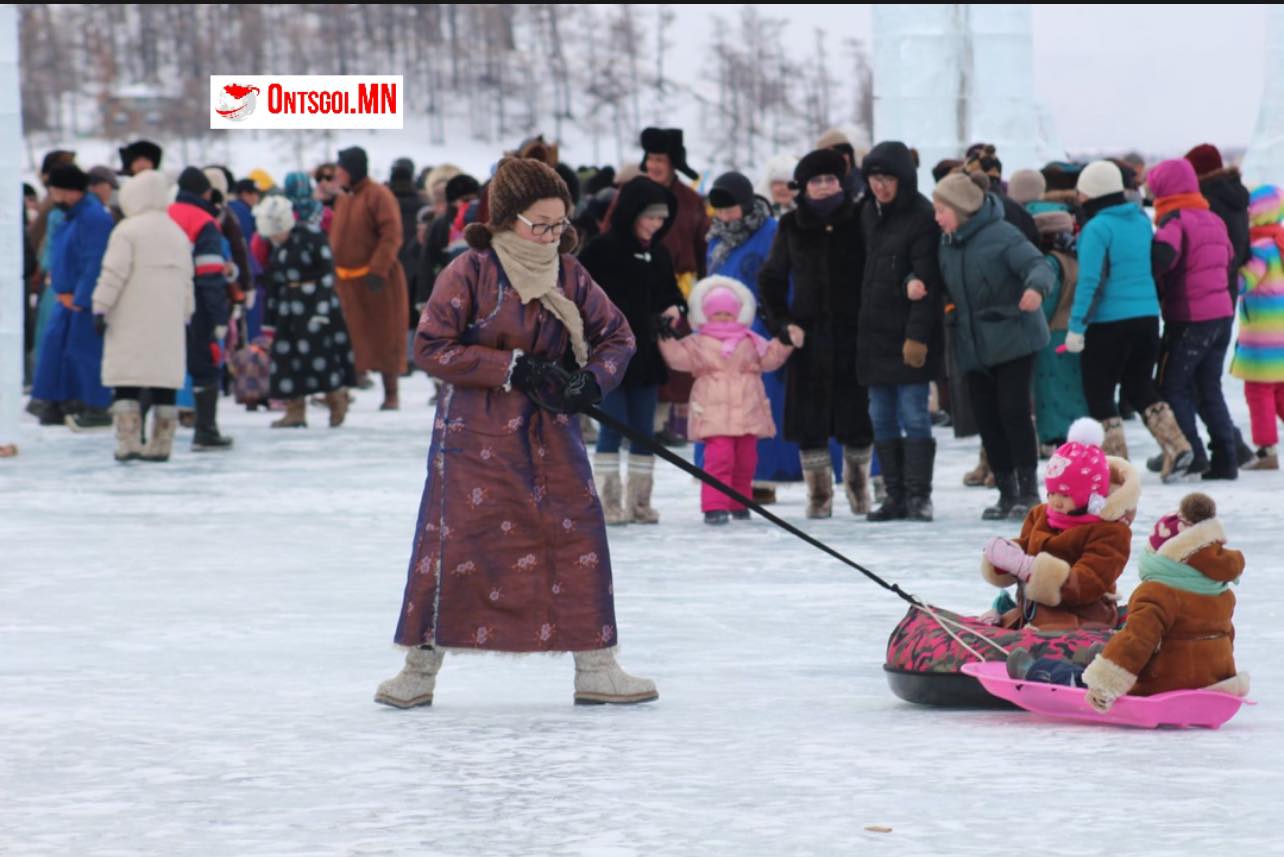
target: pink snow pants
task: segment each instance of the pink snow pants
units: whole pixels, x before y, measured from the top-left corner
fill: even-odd
[[[1244,385],[1245,395],[1249,408],[1253,443],[1258,447],[1275,446],[1278,442],[1278,432],[1277,419],[1284,419],[1284,382],[1269,383],[1246,381]]]
[[[757,438],[754,434],[735,437],[725,436],[705,438],[705,470],[746,497],[752,497],[752,480],[757,464]],[[746,508],[709,485],[702,485],[701,494],[702,511],[738,511]]]

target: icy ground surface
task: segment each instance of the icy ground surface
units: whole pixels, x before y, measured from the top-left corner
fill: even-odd
[[[611,531],[624,666],[659,682],[660,702],[633,708],[574,708],[570,658],[447,657],[433,708],[399,712],[371,703],[376,682],[397,672],[402,658],[391,646],[430,431],[427,382],[420,374],[403,392],[404,411],[381,415],[374,392],[362,393],[347,426],[332,432],[315,408],[308,431],[270,431],[267,417],[222,405],[223,424],[237,439],[232,454],[193,455],[185,431],[169,466],[120,466],[111,461],[111,439],[31,426],[20,459],[0,464],[0,855],[122,855],[309,855],[994,855],[1025,843],[1048,855],[1280,854],[1277,817],[1284,796],[1282,474],[1251,474],[1213,489],[1232,541],[1249,559],[1236,617],[1238,664],[1253,674],[1256,700],[1220,731],[1139,731],[1041,722],[1022,712],[953,712],[914,707],[891,695],[881,670],[887,636],[905,610],[895,597],[761,520],[714,531],[701,524],[692,481],[665,464],[657,467],[660,526]],[[980,547],[991,534],[1015,535],[1018,525],[981,523],[978,513],[993,493],[960,486],[977,446],[940,432],[935,524],[865,524],[843,513],[807,529],[882,574],[942,606],[979,612],[994,594],[976,572]],[[1134,547],[1186,491],[1147,474]],[[779,513],[802,522],[802,488],[783,490]],[[1135,459],[1156,451],[1138,422],[1126,424]],[[1247,429],[1240,386],[1228,380],[1226,397]],[[1122,580],[1125,595],[1137,583],[1135,563]]]

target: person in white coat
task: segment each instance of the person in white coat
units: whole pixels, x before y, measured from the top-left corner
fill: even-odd
[[[112,231],[92,299],[95,325],[105,332],[102,383],[114,389],[112,410],[117,442],[115,456],[117,460],[168,461],[177,425],[176,393],[183,385],[186,368],[185,328],[194,311],[192,252],[186,235],[167,213],[172,194],[168,181],[156,170],[146,170],[127,180],[118,194],[125,219]],[[142,414],[139,402],[146,390],[155,411],[152,432],[145,446],[142,439]]]

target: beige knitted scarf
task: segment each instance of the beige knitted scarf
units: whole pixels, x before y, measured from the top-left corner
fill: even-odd
[[[588,363],[588,350],[584,335],[583,321],[577,305],[559,287],[560,258],[558,243],[542,244],[521,238],[512,231],[503,231],[492,235],[492,245],[510,282],[525,305],[536,299],[565,326],[570,336],[575,359],[581,367]]]

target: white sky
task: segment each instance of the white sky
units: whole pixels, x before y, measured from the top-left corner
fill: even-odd
[[[1051,110],[1061,140],[1070,151],[1139,149],[1154,154],[1180,153],[1198,142],[1210,141],[1224,147],[1246,146],[1256,122],[1264,78],[1266,5],[1200,5],[1178,6],[1036,4],[1033,9],[1034,83],[1036,97]],[[843,37],[872,38],[872,8],[868,3],[842,6],[758,4],[766,16],[790,19],[789,41],[800,53],[811,51],[816,27],[825,27],[836,54]],[[680,46],[707,46],[714,13],[734,18],[738,7],[695,4],[679,7]],[[703,58],[694,49],[685,51],[693,73],[701,73]],[[835,69],[843,65],[836,55]]]

